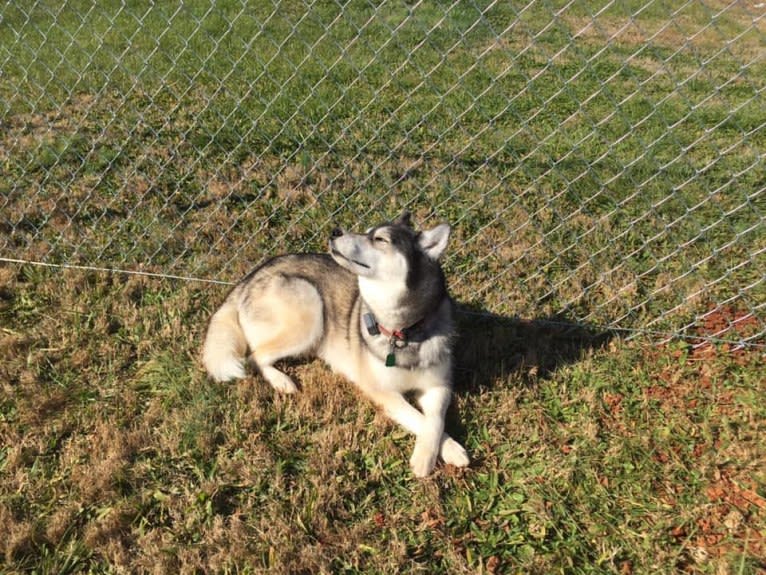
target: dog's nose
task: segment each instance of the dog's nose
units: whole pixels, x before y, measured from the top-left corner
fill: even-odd
[[[344,234],[343,230],[339,227],[335,227],[331,232],[331,238],[334,239],[343,236]]]

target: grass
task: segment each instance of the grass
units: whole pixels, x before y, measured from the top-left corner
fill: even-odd
[[[756,351],[732,351],[710,345],[694,349],[684,344],[644,346],[573,328],[463,317],[455,400],[450,426],[470,450],[475,463],[466,472],[442,467],[427,481],[414,480],[406,464],[413,440],[386,420],[349,385],[316,362],[289,366],[303,386],[296,398],[276,397],[258,377],[223,386],[206,380],[196,360],[204,323],[221,290],[183,283],[6,265],[2,270],[2,432],[0,508],[7,535],[0,551],[5,572],[314,572],[675,573],[755,573],[764,567],[763,533],[766,526],[763,426],[765,419],[764,357]]]
[[[352,226],[410,206],[422,220],[449,219],[459,235],[447,262],[456,296],[496,313],[523,316],[566,314],[577,321],[614,327],[688,332],[696,315],[739,290],[743,309],[753,311],[763,297],[763,179],[760,153],[764,142],[762,23],[743,6],[714,8],[691,3],[660,7],[626,4],[591,13],[587,6],[571,6],[560,13],[543,4],[456,4],[388,2],[383,10],[365,2],[320,4],[307,12],[301,2],[280,3],[280,7],[198,2],[146,10],[115,3],[38,3],[32,9],[5,6],[0,37],[4,131],[4,250],[27,259],[133,268],[180,275],[232,280],[275,250],[323,250],[326,230],[336,222]],[[519,286],[521,296],[493,289],[498,280]]]
[[[201,373],[197,358],[204,323],[225,294],[224,286],[0,263],[0,571],[11,573],[235,572],[322,573],[758,573],[766,569],[763,318],[764,282],[763,186],[764,106],[763,23],[745,3],[620,3],[607,5],[544,3],[317,3],[307,12],[302,3],[185,2],[183,7],[79,1],[0,7],[0,257],[112,267],[233,281],[269,254],[291,250],[321,250],[333,222],[357,228],[409,206],[420,222],[451,221],[455,232],[445,264],[453,294],[466,309],[494,315],[462,314],[451,431],[467,445],[475,463],[465,472],[443,467],[427,481],[414,481],[406,465],[413,441],[361,399],[352,387],[317,363],[288,365],[304,388],[294,399],[274,396],[256,376],[232,385],[213,384]],[[686,343],[625,342],[603,327],[682,334]]]

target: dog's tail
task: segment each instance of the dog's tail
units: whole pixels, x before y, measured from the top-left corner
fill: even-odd
[[[217,381],[226,381],[245,377],[245,369],[244,362],[247,351],[247,345],[244,333],[239,323],[237,305],[233,302],[227,301],[212,317],[209,324],[202,352],[202,361],[208,373]]]

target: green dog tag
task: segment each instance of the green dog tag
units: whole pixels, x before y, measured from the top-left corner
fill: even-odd
[[[386,356],[385,365],[385,366],[390,367],[395,366],[395,355],[392,351]]]

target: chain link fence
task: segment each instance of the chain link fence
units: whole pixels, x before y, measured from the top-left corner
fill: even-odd
[[[424,227],[448,219],[454,226],[454,239],[446,265],[455,298],[471,308],[505,316],[562,320],[625,331],[763,347],[766,330],[766,171],[763,164],[766,139],[766,3],[758,1],[393,1],[382,0],[250,2],[241,0],[162,2],[39,1],[0,5],[0,261],[94,268],[230,282],[267,256],[290,250],[324,250],[327,233],[336,223],[358,230],[409,208]]]

